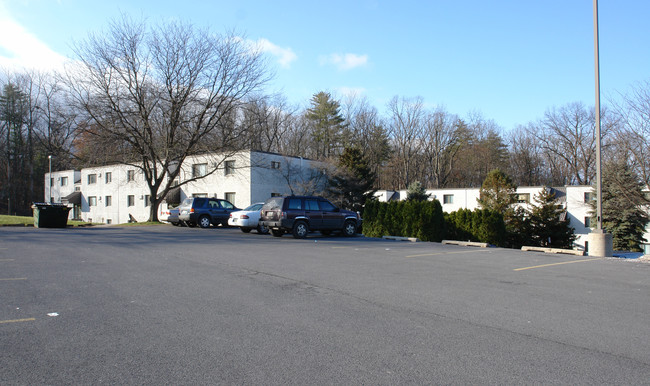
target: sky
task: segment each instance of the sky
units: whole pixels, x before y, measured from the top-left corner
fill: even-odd
[[[233,31],[263,46],[275,76],[266,90],[282,93],[290,103],[306,108],[315,92],[327,91],[340,100],[351,93],[364,97],[383,114],[392,97],[409,98],[422,97],[428,109],[440,107],[463,118],[477,113],[508,131],[542,118],[549,109],[577,102],[592,108],[595,104],[595,77],[593,0],[393,0],[336,0],[322,1],[300,0],[177,0],[0,0],[0,68],[12,69],[18,66],[42,69],[59,68],[65,60],[74,59],[73,44],[85,40],[89,34],[106,32],[109,23],[124,14],[155,24],[177,19],[219,33]],[[650,80],[650,0],[599,0],[601,102],[606,105],[617,101],[637,84]]]

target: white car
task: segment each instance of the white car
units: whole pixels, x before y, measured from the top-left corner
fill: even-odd
[[[231,213],[228,221],[228,225],[240,227],[241,231],[248,234],[252,229],[256,229],[259,234],[269,234],[269,229],[259,224],[261,206],[265,203],[261,203],[256,203],[242,210],[233,212]]]

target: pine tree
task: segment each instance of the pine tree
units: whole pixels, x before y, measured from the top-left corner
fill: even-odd
[[[426,193],[426,189],[424,187],[419,181],[415,181],[408,186],[407,193],[407,201],[427,201],[431,195]]]
[[[643,186],[634,172],[626,162],[615,162],[606,166],[603,171],[602,182],[602,208],[603,226],[607,232],[611,233],[613,237],[613,246],[615,250],[628,251],[642,251],[640,244],[647,240],[644,239],[645,228],[650,219],[643,207],[647,207],[648,203],[643,194],[642,190]],[[596,219],[592,217],[593,222]]]
[[[356,147],[350,147],[345,149],[339,158],[336,172],[329,180],[329,187],[327,190],[329,197],[340,206],[346,209],[361,212],[366,201],[373,198],[376,190],[373,188],[376,177],[367,160],[363,155],[360,149]]]
[[[571,248],[575,239],[574,229],[569,226],[569,220],[567,216],[566,210],[557,200],[555,194],[551,189],[543,188],[540,193],[534,196],[535,205],[529,213],[531,242],[532,241],[534,245],[543,247],[566,248]]]
[[[346,128],[345,121],[340,112],[340,106],[339,102],[333,99],[329,93],[323,92],[319,92],[312,97],[311,102],[311,106],[306,113],[306,118],[313,123],[312,132],[312,139],[316,147],[316,158],[328,158],[336,154],[343,146],[344,131]]]
[[[515,202],[516,187],[509,176],[508,176],[499,169],[495,169],[490,171],[484,181],[480,190],[480,197],[478,200],[480,207],[484,209],[489,209],[504,214],[508,211]]]

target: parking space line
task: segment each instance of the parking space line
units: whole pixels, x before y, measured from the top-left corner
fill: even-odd
[[[0,259],[0,262],[6,262],[13,261],[16,259]]]
[[[429,256],[443,255],[452,254],[471,253],[480,252],[484,252],[484,250],[465,250],[465,251],[445,252],[440,252],[424,254],[410,255],[404,257],[409,258],[418,257]]]
[[[560,265],[576,263],[592,261],[596,260],[600,260],[602,258],[591,258],[589,259],[575,260],[556,263],[546,264],[528,267],[526,267],[514,269],[514,271],[521,271],[531,269],[541,268],[546,267]]]
[[[0,320],[0,324],[16,323],[33,321],[37,320],[34,318],[25,318],[25,319],[7,320]]]
[[[14,281],[23,280],[27,280],[27,278],[0,278],[0,281]]]

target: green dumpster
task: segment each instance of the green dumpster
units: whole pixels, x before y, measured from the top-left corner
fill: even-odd
[[[32,207],[34,219],[34,226],[38,228],[63,228],[67,227],[68,216],[70,209],[67,205],[63,204],[33,203]]]

